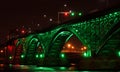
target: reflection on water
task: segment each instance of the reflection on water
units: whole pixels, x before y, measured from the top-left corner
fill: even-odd
[[[7,72],[9,71],[13,71],[17,72],[15,71],[20,72],[34,72],[47,71],[52,71],[52,72],[56,71],[54,72],[59,71],[65,72],[63,71],[77,72],[94,72],[90,70],[91,71],[87,70],[86,71],[84,70],[78,70],[76,66],[77,65],[73,63],[72,62],[70,67],[38,67],[35,65],[18,65],[20,64],[14,65],[10,64],[8,65],[0,64],[0,72],[7,71]],[[101,72],[99,70],[97,71],[93,71],[96,72]],[[109,71],[109,72],[113,72],[111,71]],[[105,70],[104,72],[106,72]],[[107,72],[108,72],[108,71],[107,71]]]
[[[0,64],[0,72],[6,70],[10,71],[9,70],[21,71],[19,72],[24,71],[28,71],[32,72],[36,71],[34,72],[39,71],[76,71],[75,64],[71,63],[71,66],[69,67],[38,67],[35,65],[18,65],[20,64],[14,65],[10,64],[8,65]]]
[[[10,64],[8,65],[0,64],[0,71],[4,70],[2,71],[7,70],[18,70],[23,71],[27,70],[28,71],[33,71],[31,72],[36,71],[66,71],[70,69],[71,70],[75,69],[74,68],[62,67],[38,67],[35,65],[14,65]]]

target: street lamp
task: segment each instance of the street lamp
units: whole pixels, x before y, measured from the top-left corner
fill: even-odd
[[[60,23],[59,16],[60,18],[60,14],[65,14],[66,16],[71,13],[69,12],[58,12],[58,25]]]
[[[71,44],[67,44],[68,48],[72,47],[71,46]]]

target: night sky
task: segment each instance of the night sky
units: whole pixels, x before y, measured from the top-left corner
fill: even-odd
[[[5,40],[8,33],[12,30],[23,26],[30,27],[34,29],[37,25],[38,24],[40,24],[40,29],[44,29],[44,28],[52,26],[50,25],[52,24],[56,24],[57,18],[57,13],[63,11],[68,11],[70,10],[79,12],[78,11],[84,12],[82,13],[86,14],[95,9],[99,9],[98,10],[106,8],[108,6],[108,7],[118,4],[120,4],[120,0],[43,0],[38,1],[38,2],[34,0],[34,2],[32,1],[24,2],[26,1],[19,1],[17,0],[13,2],[13,1],[10,0],[8,1],[1,2],[0,7],[1,11],[0,18],[1,19],[0,24],[0,43],[4,41]],[[52,23],[49,22],[50,17],[51,18],[53,19]],[[42,16],[46,15],[46,18],[45,18]],[[107,1],[108,1],[108,5],[107,5]],[[64,6],[66,3],[66,7]]]

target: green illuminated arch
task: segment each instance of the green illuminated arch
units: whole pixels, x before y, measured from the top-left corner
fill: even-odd
[[[85,45],[87,44],[84,42],[84,40],[82,40],[82,38],[77,34],[76,30],[70,28],[64,28],[58,31],[53,37],[52,41],[52,40],[47,53],[48,53],[48,55],[55,55],[57,58],[60,53],[62,49],[62,48],[66,41],[66,42],[74,35]],[[90,49],[89,49],[90,50]],[[54,52],[55,52],[55,53]],[[90,52],[91,53],[91,52]],[[56,55],[55,54],[56,54]],[[91,54],[90,54],[91,55]]]
[[[70,38],[69,36],[72,36],[72,33],[68,31],[60,31],[62,32],[58,32],[53,38],[49,47],[48,52],[48,56],[50,52],[51,53],[52,53],[51,50],[56,51],[58,51],[55,53],[59,54],[62,48],[65,43],[67,38],[69,37]],[[57,48],[56,49],[56,47],[57,47]]]
[[[36,64],[36,54],[40,53],[38,52],[38,47],[40,46],[42,50],[41,54],[42,53],[43,55],[45,51],[43,48],[41,44],[40,38],[36,35],[37,36],[33,36],[33,37],[29,39],[29,42],[27,47],[27,51],[25,56],[25,60],[27,63],[28,64]]]

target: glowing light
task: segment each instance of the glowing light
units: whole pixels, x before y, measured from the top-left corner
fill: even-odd
[[[50,17],[49,21],[53,21]]]
[[[68,11],[71,13],[72,11],[73,10]]]
[[[41,70],[44,72],[45,72],[49,71],[47,72],[52,71],[54,72],[56,70],[54,68],[44,67],[35,67],[34,70],[36,71]],[[40,72],[42,71],[38,71]]]
[[[66,67],[60,67],[60,70],[66,70]]]
[[[81,50],[84,50],[82,47]]]
[[[76,14],[73,12],[72,11],[71,16],[74,16]]]
[[[3,53],[5,51],[1,50],[0,52]]]
[[[38,28],[40,25],[41,24],[37,24]]]
[[[118,51],[118,56],[120,56],[120,51]]]
[[[72,49],[74,49],[74,46],[72,46]]]
[[[43,58],[45,56],[42,54],[40,54],[40,58]]]
[[[25,30],[21,30],[21,33],[24,34],[25,32]]]
[[[85,50],[88,48],[84,47],[82,48]]]
[[[9,59],[12,59],[12,56],[9,56]]]
[[[44,18],[48,17],[46,16],[48,15],[43,15]]]
[[[78,30],[75,31],[78,32]]]
[[[63,14],[66,16],[68,16],[68,13],[66,12]]]
[[[83,55],[85,56],[83,57],[87,57],[87,53],[85,51]]]
[[[68,6],[66,5],[68,4],[64,4],[64,7]]]
[[[83,13],[78,13],[79,16],[83,15],[81,14]]]
[[[36,58],[38,58],[39,57],[37,53]]]
[[[71,46],[71,44],[67,44],[68,48],[72,47]]]
[[[21,55],[21,58],[24,58],[24,55]]]
[[[65,56],[65,54],[63,53],[61,53],[61,57],[64,58]]]

